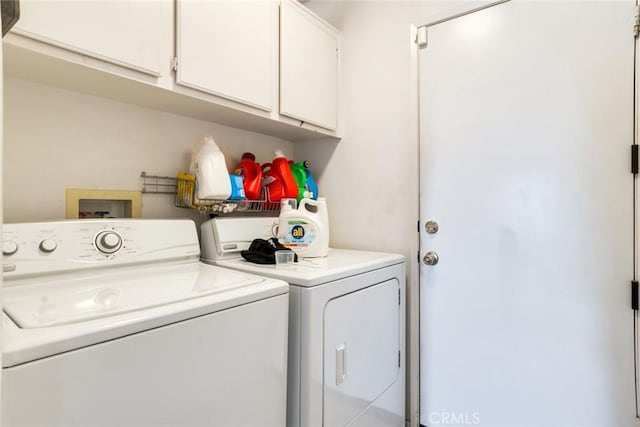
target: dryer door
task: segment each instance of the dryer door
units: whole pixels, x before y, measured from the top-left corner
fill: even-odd
[[[324,400],[323,417],[325,426],[344,426],[360,414],[390,386],[396,381],[399,373],[400,347],[400,322],[399,283],[395,278],[329,301],[325,308],[324,325]]]

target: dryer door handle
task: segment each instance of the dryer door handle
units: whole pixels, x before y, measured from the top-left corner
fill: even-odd
[[[345,382],[347,374],[346,371],[346,342],[336,347],[336,385],[339,385]]]

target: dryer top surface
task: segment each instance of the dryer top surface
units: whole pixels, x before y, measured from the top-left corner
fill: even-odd
[[[281,267],[270,265],[253,264],[240,257],[229,259],[221,259],[214,262],[220,266],[244,271],[285,281],[293,285],[305,287],[311,287],[363,273],[390,266],[403,263],[405,258],[399,254],[339,249],[330,249],[327,257],[319,258],[302,258],[296,263],[291,266]],[[210,262],[208,259],[203,262]]]

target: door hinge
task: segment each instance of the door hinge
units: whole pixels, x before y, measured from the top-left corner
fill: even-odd
[[[638,174],[639,162],[639,153],[638,144],[634,144],[632,145],[631,146],[631,173],[635,175],[636,174]]]
[[[418,220],[417,223],[417,232],[420,233],[420,220]]]
[[[631,284],[631,306],[633,310],[638,310],[639,308],[639,286],[638,281],[632,281]]]
[[[427,47],[428,42],[428,38],[427,27],[425,26],[424,26],[417,28],[416,43],[420,49],[423,49]]]
[[[638,4],[635,9],[634,24],[634,30],[633,28],[635,38],[638,38],[640,34],[640,7]]]
[[[172,57],[171,60],[171,68],[172,70],[177,72],[178,68],[178,58],[176,57]]]
[[[399,369],[401,365],[401,352],[402,351],[398,350],[398,365]]]

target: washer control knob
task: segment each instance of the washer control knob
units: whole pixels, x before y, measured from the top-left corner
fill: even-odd
[[[114,253],[119,250],[122,245],[122,239],[120,235],[116,232],[107,230],[99,233],[96,237],[95,242],[97,249],[101,252],[106,254],[110,254]]]
[[[11,255],[17,252],[18,248],[18,244],[14,241],[8,240],[10,241],[4,241],[2,247],[2,254],[6,256]]]
[[[49,253],[53,252],[57,247],[57,243],[55,240],[51,239],[45,239],[40,242],[39,247],[39,248],[42,252]]]

